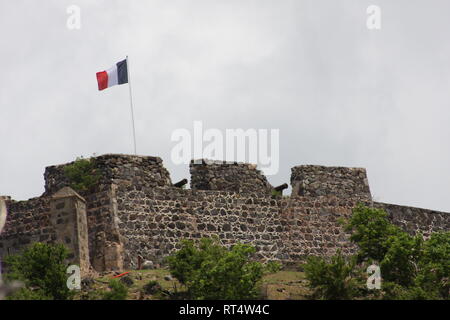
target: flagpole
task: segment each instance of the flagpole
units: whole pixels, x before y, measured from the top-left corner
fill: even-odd
[[[126,56],[127,64],[127,73],[129,88],[130,102],[131,114],[132,124],[133,134],[134,148],[134,152],[135,156],[137,154],[136,147],[136,136],[135,132],[134,115],[133,109],[132,92],[130,74],[130,67],[128,55]]]

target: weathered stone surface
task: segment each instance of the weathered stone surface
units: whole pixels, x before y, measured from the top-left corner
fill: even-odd
[[[357,196],[371,200],[371,194],[365,168],[330,167],[313,165],[304,165],[291,168],[291,184],[293,188],[292,195],[309,196],[319,196],[332,195],[340,197],[353,197]]]
[[[265,194],[270,194],[273,188],[259,169],[258,171],[255,165],[242,163],[215,161],[204,159],[201,160],[191,161],[190,167],[191,177],[191,188],[199,190],[215,190],[241,192],[259,192]]]
[[[94,166],[100,174],[99,189],[103,185],[127,183],[132,184],[139,188],[145,188],[157,186],[171,186],[172,184],[168,171],[163,167],[161,158],[157,157],[114,154],[108,154],[92,158],[94,161]],[[64,174],[64,167],[74,162],[66,164],[46,167],[44,175],[45,181],[45,190],[44,195],[50,195],[64,187],[71,185]]]

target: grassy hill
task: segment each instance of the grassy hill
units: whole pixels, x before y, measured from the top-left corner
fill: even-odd
[[[169,271],[165,269],[156,269],[152,270],[133,270],[118,279],[129,288],[128,299],[133,300],[182,299],[186,289],[175,279],[171,277]],[[277,300],[305,300],[310,292],[307,287],[307,282],[304,278],[303,272],[293,271],[279,271],[279,272],[264,276],[260,288],[262,299]],[[76,299],[99,299],[102,291],[109,291],[108,283],[118,273],[108,273],[96,278],[84,282],[81,290],[77,295]],[[160,285],[160,290],[151,294],[146,286],[149,282],[156,283]]]

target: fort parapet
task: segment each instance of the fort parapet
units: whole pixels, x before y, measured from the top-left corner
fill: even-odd
[[[157,264],[162,263],[165,257],[178,247],[180,240],[184,238],[195,239],[216,234],[225,245],[232,245],[238,242],[250,243],[257,248],[257,258],[263,261],[276,260],[288,263],[299,262],[309,255],[333,255],[338,248],[347,254],[354,253],[355,248],[339,222],[340,218],[348,218],[356,204],[361,202],[367,205],[385,209],[393,222],[412,234],[419,230],[426,238],[433,231],[450,230],[450,213],[372,202],[365,169],[315,166],[299,166],[292,168],[291,184],[293,192],[289,197],[272,195],[273,187],[254,165],[238,163],[220,163],[203,160],[190,164],[191,180],[191,189],[180,188],[173,184],[160,158],[109,154],[93,158],[95,169],[101,174],[98,183],[91,191],[78,194],[69,188],[70,184],[64,173],[64,165],[46,167],[45,173],[45,191],[42,196],[25,201],[15,201],[8,198],[6,202],[9,213],[4,232],[0,235],[0,257],[13,253],[34,242],[62,242],[72,251],[71,261],[81,265],[83,273],[92,268],[98,271],[132,269],[138,267],[138,261],[150,260]]]

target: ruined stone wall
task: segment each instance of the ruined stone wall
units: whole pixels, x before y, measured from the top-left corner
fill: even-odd
[[[224,244],[233,244],[239,241],[246,243],[251,242],[257,247],[257,258],[264,260],[282,259],[281,252],[276,248],[282,246],[281,231],[282,231],[277,201],[257,193],[248,193],[242,194],[224,191],[210,191],[186,190],[175,188],[160,188],[137,190],[132,187],[120,187],[117,193],[118,203],[119,230],[124,238],[125,256],[125,266],[135,267],[139,255],[144,258],[159,262],[172,251],[182,238],[195,239],[206,236],[217,235]]]
[[[363,199],[356,197],[350,197],[345,199],[332,196],[320,196],[316,197],[293,197],[281,200],[280,214],[285,224],[283,231],[285,238],[285,251],[289,262],[302,261],[309,255],[324,256],[334,255],[339,248],[344,255],[353,254],[356,250],[356,246],[349,241],[349,235],[344,230],[340,220],[347,220],[352,215],[352,209],[359,203],[371,204]]]
[[[191,161],[190,165],[191,181],[191,189],[202,190],[230,191],[233,192],[256,192],[266,194],[270,194],[272,190],[272,187],[260,170],[256,170],[256,165],[239,163],[234,162],[228,163],[223,163],[222,161],[200,160],[198,164]]]
[[[108,270],[122,270],[123,251],[121,239],[117,228],[116,208],[117,206],[115,192],[116,185],[131,186],[137,189],[159,187],[172,185],[169,173],[162,164],[162,159],[158,157],[114,154],[109,154],[92,158],[94,169],[99,176],[98,184],[93,190],[79,193],[86,199],[90,260],[94,268],[99,271]],[[45,182],[45,189],[44,196],[52,194],[61,188],[71,185],[64,172],[65,167],[73,162],[66,164],[47,167],[44,174]]]
[[[31,199],[27,201],[14,201],[10,200],[6,202],[8,214],[5,227],[0,237],[0,256],[3,261],[5,256],[17,253],[33,243],[37,242],[48,243],[63,243],[69,250],[68,262],[80,265],[83,274],[89,271],[90,267],[89,257],[85,200],[68,187],[51,196]]]
[[[345,198],[360,197],[370,200],[371,196],[366,170],[362,168],[332,167],[309,165],[295,166],[291,170],[291,184],[293,189],[292,194],[303,196],[329,196],[333,195],[339,197]]]
[[[411,234],[419,232],[426,238],[430,236],[432,232],[446,231],[450,231],[450,213],[442,212],[419,208],[398,205],[374,202],[374,207],[383,209],[388,213],[389,217],[392,222]]]
[[[114,218],[114,195],[111,185],[106,186],[102,186],[102,190],[85,196],[87,204],[87,217],[89,245],[89,254],[91,263],[95,270],[100,271],[121,269],[120,260],[120,253],[109,255],[108,251],[116,249],[120,252],[120,241]]]
[[[7,210],[8,214],[5,226],[0,236],[0,257],[2,258],[7,255],[16,253],[26,246],[34,242],[43,242],[45,243],[56,240],[56,230],[52,226],[50,220],[51,216],[50,211],[50,197],[42,197],[40,198],[34,198],[27,201],[18,201],[10,200],[6,201]]]
[[[348,218],[351,214],[351,210],[361,198],[341,199],[334,197],[299,197],[287,198],[273,197],[257,193],[239,193],[223,191],[209,191],[185,190],[174,188],[162,188],[137,190],[132,187],[121,187],[117,193],[118,203],[119,230],[124,239],[125,266],[132,268],[137,266],[138,256],[159,263],[174,250],[181,239],[196,239],[207,236],[217,235],[226,246],[239,242],[250,243],[256,247],[257,251],[256,257],[262,261],[277,260],[285,262],[299,261],[308,255],[332,255],[340,247],[345,254],[353,253],[356,247],[350,243],[339,221],[340,218]]]
[[[117,154],[108,154],[92,158],[94,167],[100,175],[99,184],[100,188],[105,185],[116,184],[130,184],[142,187],[169,186],[172,185],[169,173],[162,164],[162,159],[158,157],[125,155]],[[51,194],[66,186],[70,186],[70,183],[64,173],[64,168],[68,165],[73,164],[73,162],[66,164],[46,167],[44,175],[45,183],[45,195]],[[87,196],[83,192],[81,196]]]
[[[217,235],[225,245],[231,245],[239,242],[250,243],[257,248],[257,258],[263,261],[276,260],[295,263],[310,255],[332,255],[339,248],[346,254],[351,254],[356,248],[349,241],[339,222],[340,218],[349,218],[353,207],[360,202],[387,210],[392,221],[408,232],[421,231],[426,238],[433,231],[450,230],[450,213],[372,202],[365,169],[315,166],[300,166],[292,168],[293,194],[289,197],[272,196],[272,188],[265,177],[252,165],[231,163],[225,164],[203,162],[199,165],[191,163],[191,189],[174,188],[160,158],[118,155],[105,155],[94,159],[96,168],[101,172],[101,180],[94,190],[81,195],[54,191],[69,184],[63,172],[64,165],[48,167],[45,174],[46,182],[46,191],[42,197],[19,202],[7,200],[9,214],[4,231],[0,237],[0,256],[14,252],[33,242],[63,242],[75,251],[75,259],[87,260],[85,267],[90,263],[97,271],[129,269],[137,267],[138,257],[159,263],[176,248],[181,238],[196,239],[207,236]]]
[[[70,188],[65,187],[53,195],[50,204],[50,224],[55,230],[56,239],[51,242],[63,243],[68,248],[69,252],[68,260],[80,266],[82,274],[86,274],[89,270],[91,266],[89,256],[89,245],[87,228],[86,207],[86,201]]]

